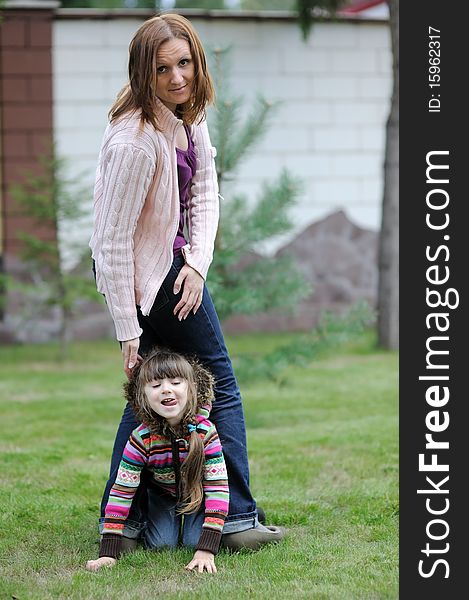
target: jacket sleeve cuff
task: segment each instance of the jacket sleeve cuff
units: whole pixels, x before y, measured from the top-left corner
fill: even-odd
[[[101,539],[99,553],[99,558],[104,556],[113,558],[118,559],[121,553],[121,544],[122,536],[114,534],[104,534]]]
[[[214,555],[218,553],[219,548],[221,540],[222,534],[221,532],[210,529],[203,528],[199,541],[196,548],[198,550],[203,550],[208,551],[214,554]]]
[[[122,319],[114,321],[115,329],[116,333],[116,337],[118,341],[127,341],[133,339],[139,338],[143,331],[140,327],[138,321],[137,317],[133,318],[130,318],[126,320]]]
[[[209,268],[212,261],[212,256],[208,257],[205,257],[200,253],[195,252],[191,250],[190,244],[188,244],[182,248],[182,252],[186,263],[200,274],[205,281],[206,281]]]

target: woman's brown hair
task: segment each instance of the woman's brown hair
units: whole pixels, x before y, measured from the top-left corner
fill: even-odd
[[[129,82],[121,91],[116,101],[108,113],[111,122],[128,113],[135,111],[140,111],[142,124],[151,123],[155,128],[159,129],[154,110],[154,101],[156,94],[157,69],[156,60],[158,50],[163,43],[176,38],[185,39],[189,45],[195,71],[192,96],[187,103],[178,105],[178,114],[186,124],[198,123],[204,118],[206,106],[214,101],[215,93],[211,77],[209,73],[205,53],[200,38],[189,21],[183,16],[176,14],[164,14],[147,20],[136,32],[129,46],[129,62],[128,66]]]
[[[187,357],[164,348],[155,348],[148,354],[140,365],[134,371],[132,378],[124,385],[125,395],[132,407],[138,420],[148,426],[151,432],[170,437],[186,437],[188,430],[188,425],[197,425],[196,416],[198,409],[202,406],[211,405],[214,397],[214,379],[212,374],[195,359]],[[181,477],[179,493],[180,505],[178,509],[179,513],[189,513],[197,511],[201,506],[203,499],[203,490],[202,483],[205,464],[204,441],[194,428],[190,434],[188,454],[181,468]],[[185,411],[177,431],[173,431],[166,419],[154,412],[148,402],[144,389],[148,382],[164,379],[182,378],[188,382],[188,400]]]

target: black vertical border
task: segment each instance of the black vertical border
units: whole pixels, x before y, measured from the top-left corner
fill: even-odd
[[[469,70],[467,43],[469,28],[469,6],[467,2],[415,1],[403,0],[400,7],[400,331],[400,599],[465,598],[469,575],[468,549],[469,493],[469,410],[469,396],[465,383],[465,373],[469,373],[469,350],[467,342],[467,280],[469,276],[469,197],[467,180],[469,173],[469,99],[465,93],[467,74]],[[442,420],[444,410],[450,418],[448,429],[433,435],[434,439],[449,442],[449,449],[438,450],[438,463],[449,464],[449,472],[419,472],[418,454],[426,453],[428,463],[435,451],[425,450],[425,434],[429,433],[425,420],[432,407],[427,403],[425,393],[428,386],[448,385],[450,396],[448,403],[439,409]],[[449,155],[433,161],[449,164],[448,185],[431,185],[426,182],[427,152],[449,150]],[[440,64],[441,86],[437,88],[429,88],[429,26],[440,31]],[[449,369],[428,371],[426,361],[428,337],[440,334],[449,336],[448,342],[439,342],[439,348],[449,350],[449,355],[440,355],[439,364],[449,364]],[[450,287],[458,292],[459,304],[457,308],[430,308],[426,300],[426,288],[440,289],[442,296]],[[450,199],[448,207],[438,213],[427,207],[427,194],[432,187],[446,189]],[[426,317],[431,312],[447,312],[450,325],[448,331],[438,333],[434,327],[427,328]],[[440,269],[449,268],[449,279],[446,284],[430,285],[427,279],[427,267],[437,264]],[[428,211],[443,220],[446,211],[450,219],[448,227],[441,231],[432,230],[425,224]],[[448,490],[447,494],[418,494],[417,489],[432,489],[425,479],[428,475],[437,486],[449,474],[449,480],[439,488]],[[449,382],[432,382],[419,380],[419,375],[448,374]],[[436,536],[448,535],[437,542],[426,535],[431,520],[439,518],[446,521],[448,527],[437,523],[430,525],[430,532]],[[432,94],[441,101],[440,112],[428,112]],[[427,245],[433,257],[439,245],[448,247],[431,263],[426,256]],[[427,497],[434,510],[449,507],[443,515],[431,515],[426,508]],[[424,560],[422,570],[433,575],[425,578],[419,574],[419,560]],[[432,551],[428,556],[422,552],[428,542]],[[438,559],[446,560],[448,564],[436,563]]]

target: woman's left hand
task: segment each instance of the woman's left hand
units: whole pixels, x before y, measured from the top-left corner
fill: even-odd
[[[198,567],[198,572],[201,573],[205,570],[210,573],[216,573],[217,571],[215,564],[214,556],[210,551],[197,550],[194,555],[192,561],[184,568],[187,570],[192,570]]]
[[[173,291],[175,295],[182,289],[182,297],[174,309],[173,313],[181,321],[186,318],[192,310],[195,315],[201,304],[203,295],[204,279],[195,269],[186,264],[182,268],[174,284]]]

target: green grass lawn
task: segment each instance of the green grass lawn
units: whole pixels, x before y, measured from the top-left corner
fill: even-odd
[[[118,347],[113,341],[74,343],[68,360],[58,363],[55,346],[0,347],[0,597],[22,600],[73,599],[99,600],[204,598],[208,600],[251,599],[375,600],[398,598],[398,437],[397,354],[375,350],[373,336],[369,333],[352,345],[321,356],[306,369],[293,369],[281,389],[267,381],[253,381],[242,387],[246,415],[253,494],[266,511],[269,523],[288,526],[287,540],[256,552],[220,553],[217,559],[218,575],[188,573],[183,568],[193,554],[187,549],[157,553],[140,550],[121,559],[115,568],[89,574],[84,568],[85,560],[97,557],[97,519],[101,493],[106,479],[114,434],[124,406],[120,391],[123,378]],[[265,352],[292,339],[292,334],[235,336],[227,339],[233,358],[245,352]]]

